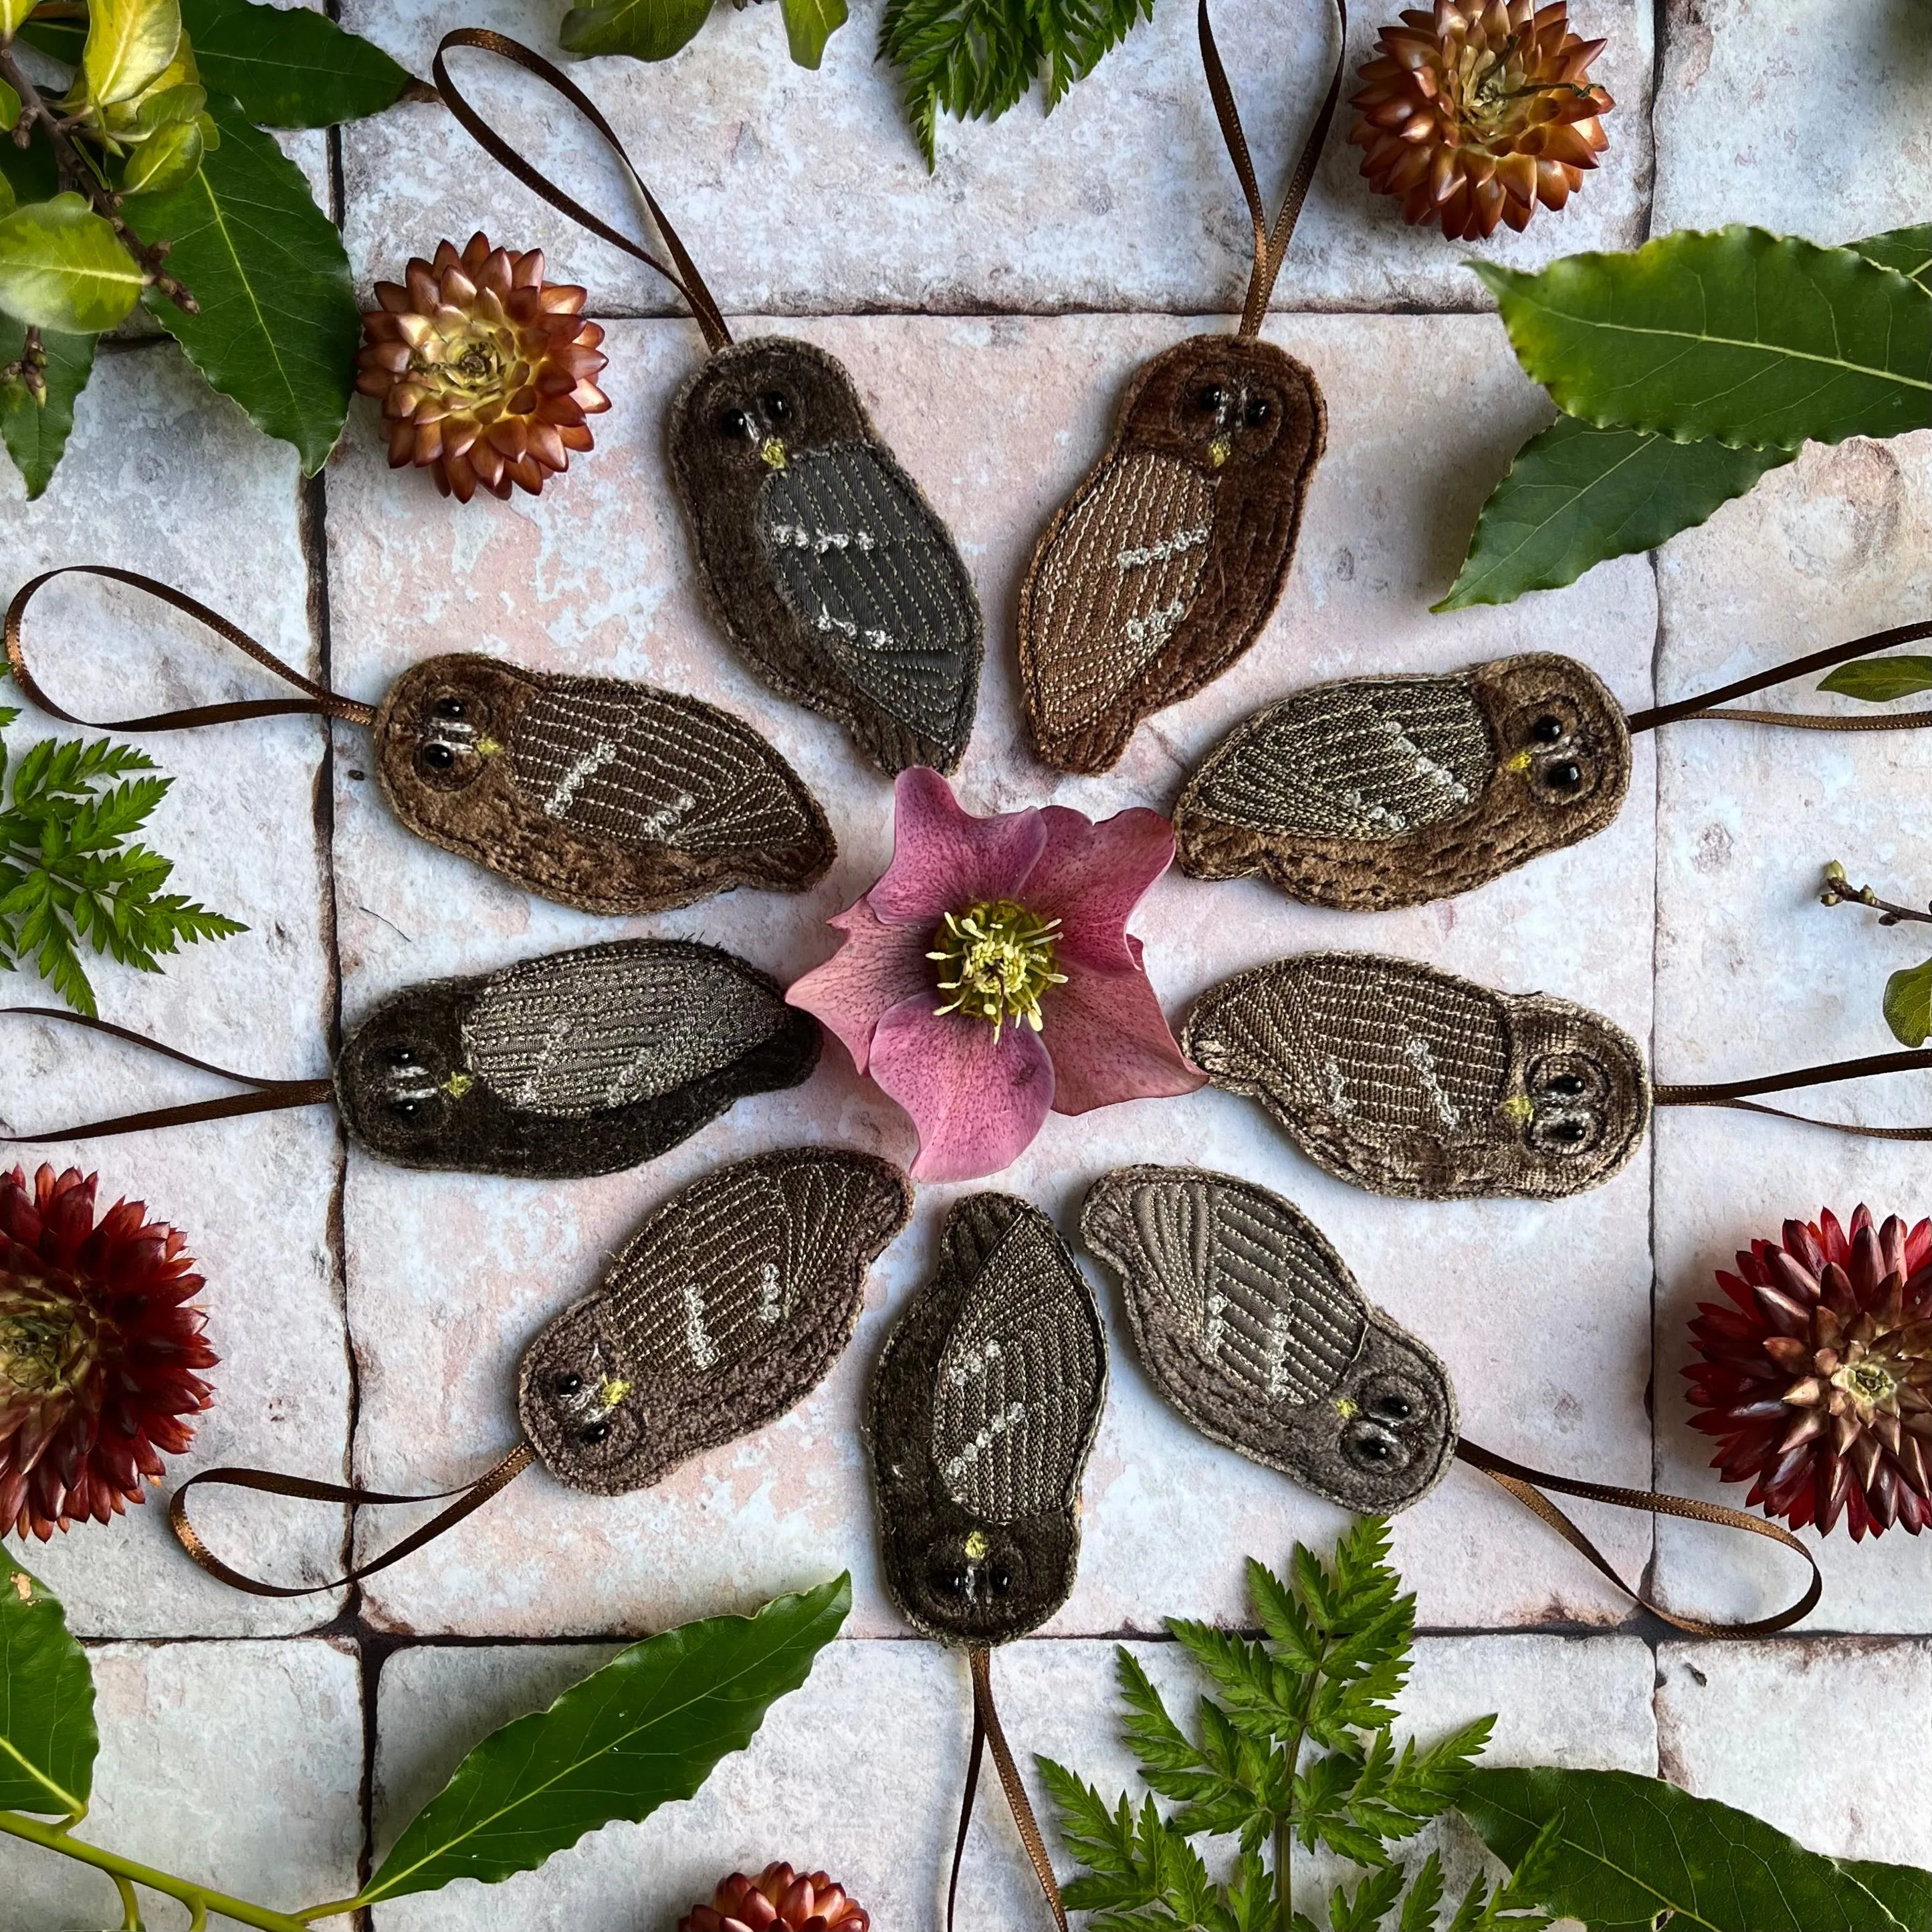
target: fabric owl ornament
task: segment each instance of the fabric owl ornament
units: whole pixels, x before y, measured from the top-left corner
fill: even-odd
[[[1344,910],[1390,910],[1451,898],[1605,829],[1619,814],[1630,780],[1632,738],[1665,724],[1699,718],[1814,730],[1878,730],[1932,725],[1932,710],[1896,716],[1841,716],[1725,708],[1727,700],[1932,634],[1932,623],[1916,623],[1852,640],[1682,700],[1626,715],[1600,679],[1573,658],[1544,652],[1496,660],[1448,676],[1360,677],[1319,685],[1268,706],[1237,727],[1203,760],[1184,785],[1172,814],[1180,868],[1203,880],[1262,875],[1294,900]]]
[[[76,565],[44,572],[20,589],[5,616],[6,654],[21,690],[51,716],[92,729],[134,731],[186,730],[266,716],[311,714],[346,721],[371,732],[377,778],[390,807],[407,830],[543,897],[588,912],[625,916],[667,910],[740,886],[800,892],[824,876],[837,849],[823,808],[778,752],[742,719],[695,698],[632,682],[530,672],[478,653],[438,654],[405,671],[376,707],[340,696],[297,673],[218,614],[178,590],[141,574],[104,566]],[[76,572],[128,584],[191,616],[307,695],[216,704],[106,722],[78,719],[49,698],[28,668],[23,643],[24,615],[32,598],[54,578]]]
[[[1392,1514],[1423,1499],[1459,1459],[1488,1474],[1558,1532],[1621,1592],[1676,1627],[1706,1636],[1748,1637],[1782,1630],[1809,1613],[1822,1595],[1822,1577],[1805,1545],[1779,1526],[1719,1504],[1574,1480],[1518,1465],[1462,1438],[1456,1395],[1444,1365],[1428,1347],[1366,1301],[1342,1258],[1317,1228],[1288,1200],[1244,1180],[1192,1168],[1146,1166],[1114,1170],[1092,1185],[1081,1212],[1083,1241],[1121,1278],[1129,1323],[1146,1370],[1167,1401],[1202,1433],[1342,1507],[1363,1514]],[[1805,1558],[1812,1580],[1800,1601],[1767,1619],[1724,1626],[1669,1612],[1630,1586],[1544,1492],[1548,1491],[1742,1530],[1780,1543]]]
[[[394,1496],[261,1471],[224,1468],[202,1472],[182,1484],[170,1500],[170,1521],[184,1548],[205,1570],[233,1587],[261,1596],[298,1597],[336,1588],[386,1569],[464,1520],[536,1462],[567,1488],[610,1497],[650,1487],[697,1456],[762,1429],[795,1406],[824,1380],[851,1339],[870,1268],[907,1222],[914,1198],[909,1179],[890,1162],[855,1152],[803,1146],[767,1154],[713,1171],[656,1209],[610,1263],[596,1288],[548,1323],[524,1351],[518,1382],[518,1410],[524,1439],[445,1510],[377,1558],[326,1583],[282,1586],[246,1576],[214,1556],[190,1521],[188,1497],[198,1485],[219,1486],[314,1501],[364,1505],[416,1503],[443,1498]]]
[[[214,1066],[118,1026],[53,1008],[0,1009],[100,1032],[248,1087],[244,1094],[6,1138],[18,1142],[98,1137],[314,1104],[334,1103],[350,1136],[371,1154],[406,1167],[535,1178],[578,1178],[625,1170],[665,1153],[747,1096],[800,1084],[816,1066],[821,1043],[817,1022],[786,1003],[779,983],[728,952],[696,942],[638,938],[542,956],[480,975],[422,982],[385,1000],[350,1033],[329,1078],[314,1080],[260,1079]]]
[[[708,599],[735,650],[772,689],[839,722],[887,774],[921,764],[950,772],[958,765],[973,728],[983,643],[982,612],[952,536],[873,427],[850,376],[838,359],[807,343],[772,336],[736,342],[702,277],[602,112],[573,81],[529,47],[488,29],[460,29],[445,35],[433,62],[437,88],[458,122],[506,170],[571,219],[652,269],[687,302],[710,352],[676,397],[668,427],[673,474]],[[610,148],[635,187],[674,267],[564,194],[502,139],[454,86],[446,56],[463,46],[499,54],[544,82],[577,108]]]
[[[1279,600],[1293,558],[1307,489],[1326,442],[1326,406],[1312,371],[1258,334],[1335,109],[1343,68],[1346,9],[1336,0],[1340,32],[1334,76],[1272,229],[1209,20],[1207,0],[1199,0],[1199,50],[1218,119],[1253,223],[1254,262],[1237,334],[1192,337],[1157,356],[1134,376],[1122,400],[1113,441],[1042,533],[1022,587],[1018,620],[1020,680],[1034,743],[1042,760],[1064,772],[1096,773],[1114,766],[1143,718],[1199,691],[1249,650]]]
[[[1066,1601],[1074,1582],[1078,1552],[1079,1484],[1105,1404],[1108,1352],[1097,1307],[1064,1240],[1039,1210],[1012,1196],[986,1192],[956,1202],[944,1227],[938,1270],[896,1323],[874,1371],[864,1421],[874,1474],[886,1588],[908,1621],[924,1634],[968,1652],[976,1719],[947,1901],[950,1928],[983,1749],[988,1741],[1006,1797],[1056,1923],[1066,1923],[1047,1852],[994,1707],[989,1649],[1034,1630]]]
[[[1327,951],[1287,958],[1234,975],[1201,995],[1180,1033],[1184,1053],[1219,1088],[1257,1098],[1303,1153],[1329,1174],[1379,1194],[1429,1199],[1489,1198],[1561,1198],[1604,1184],[1623,1168],[1642,1141],[1655,1106],[1726,1106],[1871,1138],[1932,1142],[1932,1127],[1880,1128],[1815,1120],[1758,1105],[1750,1096],[1881,1074],[1932,1068],[1932,1049],[1909,1050],[1718,1084],[1654,1084],[1637,1043],[1610,1020],[1585,1007],[1546,994],[1509,995],[1419,962],[1374,954]]]

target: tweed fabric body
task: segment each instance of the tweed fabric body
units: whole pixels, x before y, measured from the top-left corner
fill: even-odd
[[[1365,1301],[1342,1258],[1307,1218],[1282,1198],[1242,1180],[1193,1168],[1140,1166],[1114,1171],[1094,1184],[1082,1208],[1082,1239],[1122,1277],[1130,1323],[1144,1363],[1169,1402],[1206,1436],[1289,1476],[1316,1494],[1357,1511],[1388,1513],[1409,1506],[1445,1474],[1456,1442],[1457,1406],[1446,1370],[1434,1353]]]
[[[1288,958],[1232,976],[1201,997],[1181,1031],[1182,1048],[1216,1085],[1259,1098],[1303,1151],[1328,1172],[1377,1192],[1417,1198],[1562,1198],[1603,1183],[1628,1161],[1648,1123],[1651,1088],[1641,1054],[1628,1035],[1599,1014],[1547,995],[1509,996],[1418,962],[1367,954],[1324,952]]]
[[[792,892],[806,890],[829,869],[836,846],[821,806],[779,753],[743,721],[700,700],[638,683],[524,672],[480,656],[462,653],[427,660],[396,680],[375,719],[376,770],[394,811],[410,830],[550,898],[588,911],[623,915],[667,909],[741,886]]]
[[[519,1375],[519,1411],[526,1432],[550,1473],[572,1487],[608,1496],[647,1486],[693,1457],[764,1426],[792,1408],[822,1381],[848,1343],[860,1312],[868,1269],[909,1218],[913,1190],[899,1169],[872,1156],[802,1147],[760,1156],[711,1172],[656,1210],[613,1261],[598,1288],[548,1326],[530,1346]]]
[[[944,1226],[940,1268],[893,1327],[873,1375],[864,1425],[874,1471],[887,1589],[914,1626],[941,1641],[973,1645],[1002,1642],[1037,1628],[1066,1600],[1078,1561],[1078,1487],[1104,1406],[1107,1356],[1098,1310],[1065,1245],[1043,1214],[1016,1197],[988,1192],[956,1202]]]
[[[536,1178],[578,1178],[620,1171],[665,1152],[746,1096],[800,1083],[815,1066],[820,1043],[816,1022],[786,1004],[778,984],[733,954],[692,942],[632,939],[544,957],[484,975],[425,982],[385,1001],[352,1032],[335,1070],[336,1095],[347,1130],[373,1153],[406,1166]]]
[[[1585,668],[1566,657],[1540,653],[1492,662],[1454,676],[1355,679],[1315,687],[1268,707],[1235,728],[1202,763],[1182,790],[1173,815],[1179,866],[1203,879],[1262,874],[1297,900],[1347,910],[1387,910],[1451,897],[1601,830],[1616,816],[1628,787],[1632,753],[1624,714],[1606,688]],[[1558,790],[1553,780],[1566,770],[1575,775],[1574,788]]]

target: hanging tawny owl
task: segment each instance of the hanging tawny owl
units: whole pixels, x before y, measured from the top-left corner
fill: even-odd
[[[1268,228],[1252,163],[1202,0],[1198,31],[1211,95],[1254,222],[1255,260],[1238,334],[1193,337],[1156,356],[1129,384],[1112,442],[1043,532],[1022,588],[1018,624],[1020,679],[1035,745],[1044,760],[1063,770],[1088,774],[1112,766],[1143,718],[1198,692],[1249,650],[1280,598],[1294,552],[1307,489],[1326,442],[1326,406],[1311,370],[1258,334],[1333,112],[1342,70],[1340,63],[1272,232]]]

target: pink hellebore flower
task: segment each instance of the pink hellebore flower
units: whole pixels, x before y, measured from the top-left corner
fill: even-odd
[[[1142,966],[1142,942],[1125,932],[1125,922],[1172,860],[1174,844],[1169,824],[1152,810],[1131,809],[1097,824],[1073,810],[1051,806],[980,819],[964,812],[939,773],[916,767],[897,778],[893,860],[868,892],[830,922],[846,936],[832,959],[798,980],[787,996],[838,1034],[859,1067],[913,1118],[921,1143],[911,1173],[923,1181],[961,1180],[991,1174],[1009,1166],[1034,1138],[1050,1110],[1073,1115],[1122,1100],[1190,1093],[1204,1083],[1178,1049]]]

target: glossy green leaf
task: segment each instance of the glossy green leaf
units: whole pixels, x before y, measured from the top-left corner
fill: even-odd
[[[362,1904],[439,1888],[460,1876],[493,1883],[536,1866],[609,1822],[642,1820],[664,1803],[692,1796],[722,1756],[747,1746],[772,1702],[803,1683],[820,1649],[836,1634],[850,1607],[850,1577],[844,1576],[817,1589],[774,1600],[752,1618],[723,1616],[693,1622],[632,1646],[548,1708],[503,1726],[469,1754],[444,1789],[406,1828],[357,1901]]]
[[[567,50],[589,55],[626,54],[646,61],[662,61],[676,53],[694,37],[710,14],[712,0],[607,0],[607,4],[572,7],[564,18],[560,35],[560,44]]]
[[[104,107],[134,97],[154,81],[174,60],[183,28],[178,0],[89,0],[88,28],[82,62],[88,100],[96,107]]]
[[[128,160],[121,190],[127,197],[164,192],[188,181],[199,169],[205,153],[201,128],[191,120],[170,124],[135,149]]]
[[[0,130],[10,132],[17,125],[22,106],[20,97],[16,90],[8,82],[0,80]]]
[[[846,0],[782,0],[782,10],[790,56],[795,64],[814,70],[820,67],[825,46],[832,33],[844,23],[849,16]]]
[[[46,201],[18,206],[0,220],[0,309],[26,325],[74,333],[94,333],[112,327],[127,316],[142,292],[142,272],[116,237],[113,228],[78,194],[66,193]]]
[[[38,404],[21,385],[10,386],[0,394],[0,435],[23,480],[29,501],[39,497],[47,488],[71,432],[75,401],[88,380],[94,360],[96,337],[44,330],[41,339],[45,356],[46,400]],[[0,367],[19,357],[24,345],[25,327],[10,318],[0,317]]]
[[[1888,436],[1932,422],[1932,296],[1919,284],[1858,253],[1736,225],[1717,232],[1677,232],[1629,254],[1587,254],[1561,259],[1535,274],[1478,262],[1470,266],[1495,293],[1518,358],[1567,413],[1598,425],[1653,431],[1681,441],[1712,436],[1726,444],[1794,449],[1807,440],[1834,443],[1853,434]]]
[[[1923,1046],[1932,1033],[1932,959],[1916,968],[1903,969],[1892,974],[1887,980],[1882,1006],[1883,1014],[1893,1034],[1904,1045],[1915,1049]]]
[[[1932,224],[1922,224],[1898,229],[1844,244],[1867,258],[1896,271],[1932,292]]]
[[[1593,1932],[1646,1932],[1664,1922],[1707,1932],[1902,1932],[1905,1923],[1922,1932],[1927,1916],[1902,1922],[1886,1901],[1919,1898],[1932,1910],[1932,1876],[1906,1868],[1851,1865],[1808,1850],[1760,1818],[1652,1778],[1622,1772],[1477,1768],[1456,1805],[1504,1864],[1514,1867],[1552,1818],[1562,1820],[1536,1902],[1559,1914],[1585,1920]]]
[[[11,41],[38,0],[0,0],[0,41]]]
[[[98,1743],[91,1672],[85,1654],[68,1631],[60,1601],[0,1546],[0,1808],[65,1817],[78,1815],[87,1805]]]
[[[1820,681],[1820,688],[1872,703],[1890,702],[1932,688],[1932,657],[1896,654],[1858,660],[1838,668]]]
[[[0,174],[0,217],[11,212],[16,204],[16,197],[10,179],[3,174]]]
[[[303,7],[278,8],[243,0],[182,0],[183,20],[193,42],[201,79],[211,90],[232,96],[254,121],[280,128],[317,127],[363,118],[389,106],[415,83],[409,73],[375,44],[345,30],[322,13]]]
[[[173,244],[166,267],[196,297],[200,313],[190,316],[153,290],[148,304],[214,387],[235,398],[264,431],[296,445],[306,473],[319,470],[341,431],[352,383],[360,324],[346,259],[337,230],[312,200],[305,178],[268,135],[254,126],[235,101],[215,95],[209,110],[222,137],[190,180],[172,190],[129,202],[125,218],[146,242],[168,238]]]

